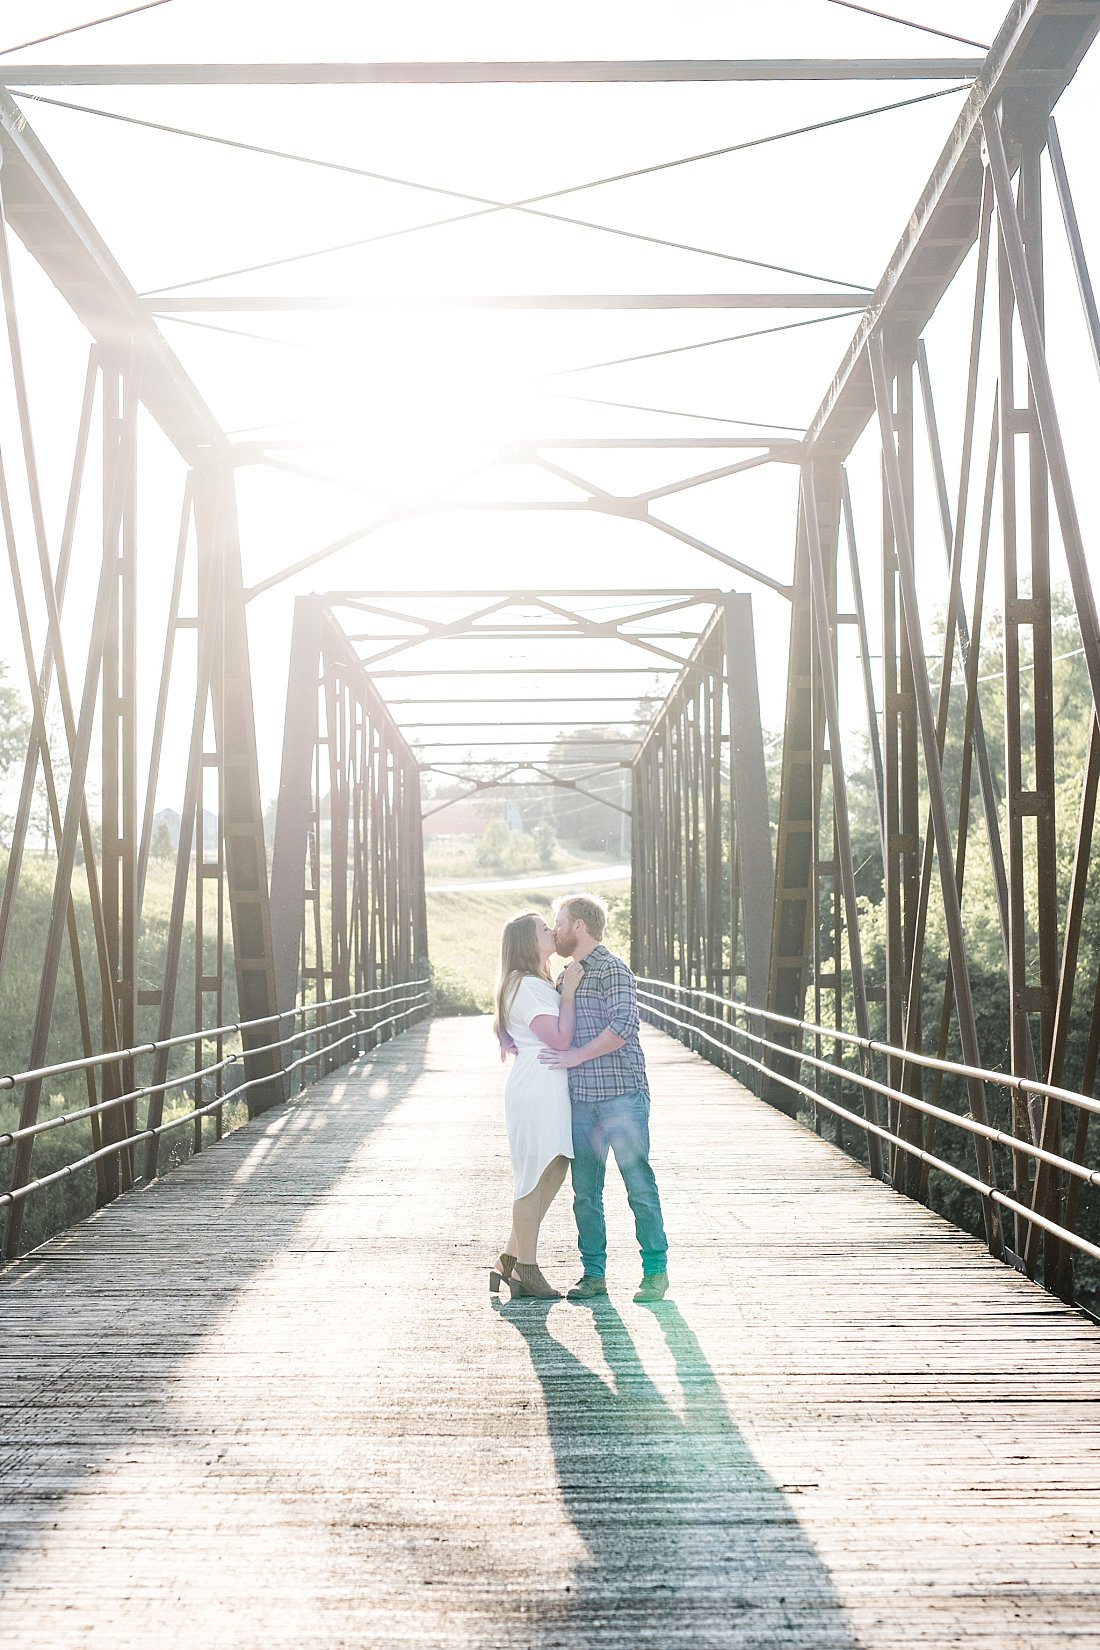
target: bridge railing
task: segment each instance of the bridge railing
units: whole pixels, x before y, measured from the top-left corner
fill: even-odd
[[[117,1065],[132,1071],[138,1059],[168,1056],[191,1045],[196,1051],[193,1069],[133,1087],[120,1095],[45,1117],[28,1126],[0,1133],[0,1150],[35,1140],[72,1124],[91,1120],[94,1148],[35,1178],[18,1179],[0,1194],[0,1208],[11,1209],[108,1157],[128,1159],[128,1185],[139,1184],[132,1157],[139,1146],[146,1146],[146,1180],[156,1173],[157,1150],[161,1138],[189,1123],[195,1125],[194,1150],[202,1150],[201,1119],[214,1113],[219,1138],[224,1107],[245,1098],[254,1085],[271,1083],[270,1071],[227,1086],[224,1073],[261,1053],[277,1053],[287,1099],[324,1074],[366,1052],[428,1010],[431,996],[430,979],[423,977],[298,1006],[287,1012],[185,1033],[165,1039],[0,1076],[0,1092],[18,1090],[23,1086]],[[189,1109],[142,1128],[134,1126],[136,1104],[191,1087],[196,1104]],[[266,1026],[276,1032],[269,1040],[202,1061],[202,1044],[215,1042],[220,1050],[227,1038],[262,1035]],[[129,1125],[122,1138],[95,1146],[102,1117],[121,1110]],[[213,1086],[215,1092],[205,1101],[201,1096]],[[283,1030],[290,1021],[297,1029]]]
[[[1080,1187],[1100,1187],[1100,1172],[1084,1163],[1089,1117],[1100,1114],[1100,1100],[1056,1085],[905,1049],[843,1029],[776,1013],[703,989],[641,976],[637,984],[641,1016],[731,1070],[741,1069],[811,1104],[816,1122],[819,1107],[881,1145],[878,1155],[868,1150],[869,1164],[883,1163],[882,1179],[911,1196],[909,1179],[898,1174],[898,1164],[907,1158],[923,1166],[916,1197],[928,1201],[928,1171],[938,1171],[975,1195],[993,1212],[991,1253],[1034,1276],[1026,1234],[1033,1228],[1095,1262],[1100,1260],[1100,1247],[1075,1229]],[[985,1085],[1019,1102],[1078,1109],[1072,1156],[936,1103],[875,1075],[875,1060],[903,1073],[924,1071]],[[973,1173],[930,1148],[941,1124],[987,1146]],[[1060,1220],[1037,1207],[1043,1175],[1061,1177]],[[1014,1192],[1026,1187],[1023,1198],[1002,1190],[997,1183],[991,1148],[995,1145],[1009,1154]],[[827,1059],[819,1050],[827,1042],[853,1050],[858,1067]],[[915,1113],[923,1120],[923,1145],[904,1132],[904,1121]],[[831,1094],[802,1080],[803,1066],[829,1081]],[[1001,1211],[1013,1218],[1016,1236],[1011,1246],[1004,1237]],[[1021,1158],[1035,1166],[1034,1186],[1017,1172]]]

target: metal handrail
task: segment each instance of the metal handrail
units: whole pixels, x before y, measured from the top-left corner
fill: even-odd
[[[699,1037],[726,1054],[932,1168],[1099,1261],[1100,1247],[1008,1195],[993,1185],[965,1171],[759,1059],[731,1045],[727,1037],[734,1034],[760,1048],[810,1066],[897,1102],[1069,1173],[1089,1184],[1100,1185],[1100,1174],[1068,1158],[887,1085],[866,1074],[782,1044],[685,1003],[672,1004],[640,988],[643,1011],[691,1037]],[[951,1075],[972,1075],[1011,1090],[1041,1093],[1096,1112],[1100,1105],[1090,1097],[1035,1081],[924,1056],[916,1057],[894,1046],[840,1031],[840,1039],[866,1051],[914,1062]],[[757,1008],[700,988],[639,976],[639,985],[704,998],[750,1017],[778,1022],[827,1039],[837,1035],[836,1029]],[[725,1041],[665,1010],[670,1006],[727,1032]]]
[[[1095,1259],[1100,1260],[1100,1247],[1041,1215],[1029,1206],[1020,1203],[1003,1192],[952,1164],[907,1141],[792,1078],[781,1076],[763,1063],[746,1054],[736,1053],[735,1057],[763,1074],[776,1078],[789,1088],[837,1115],[853,1121],[866,1131],[891,1144],[931,1167],[941,1170],[960,1183],[996,1204],[1018,1215]],[[689,1034],[701,1037],[725,1052],[734,1052],[717,1039],[651,1007],[645,1011],[680,1027]],[[846,1070],[845,1077],[860,1082],[859,1075]],[[793,1054],[785,1048],[784,1053]]]
[[[0,1133],[0,1148],[27,1138],[31,1138],[94,1115],[100,1115],[137,1100],[180,1087],[201,1078],[211,1076],[233,1064],[260,1054],[291,1046],[303,1040],[351,1023],[371,1011],[356,1008],[349,1014],[320,1026],[307,1027],[282,1039],[231,1053],[223,1058],[176,1077],[141,1085],[122,1094],[78,1109],[49,1117],[26,1127]],[[207,1041],[224,1032],[227,1028],[220,1028],[216,1031],[194,1033],[138,1047],[129,1051],[135,1057],[198,1041]],[[398,984],[375,991],[307,1007],[332,1007],[367,996],[377,996],[387,992],[410,991],[417,985],[428,983],[424,980]],[[234,1098],[259,1082],[271,1081],[271,1073],[237,1086],[222,1100]],[[69,1062],[44,1070],[54,1076],[71,1068]],[[279,1016],[269,1016],[262,1020],[241,1023],[250,1026],[268,1023]],[[12,1080],[12,1085],[29,1080],[27,1073]],[[326,1048],[338,1046],[349,1038],[326,1044]],[[407,996],[391,997],[391,1001],[407,1001]],[[281,1017],[300,1014],[302,1010],[296,1009]],[[293,1069],[300,1061],[280,1069],[284,1071]],[[172,1126],[182,1119],[172,1119]],[[316,1058],[316,1051],[307,1058]]]
[[[424,978],[354,993],[341,998],[321,1000],[251,1020],[229,1023],[213,1028],[202,1028],[153,1042],[136,1045],[117,1051],[110,1051],[13,1074],[0,1075],[0,1090],[9,1090],[40,1079],[85,1070],[98,1065],[120,1062],[201,1040],[208,1041],[218,1037],[242,1032],[325,1009],[329,1009],[408,987],[430,984],[429,978]]]
[[[1031,1095],[1063,1101],[1100,1114],[1100,1101],[1075,1091],[1014,1074],[947,1060],[866,1037],[838,1027],[827,1027],[744,1003],[704,989],[638,976],[638,982],[704,997],[757,1019],[767,1020],[828,1039],[842,1041],[868,1052],[955,1076],[970,1078],[1000,1086],[1024,1097]],[[784,1054],[793,1054],[790,1048],[782,1048]]]
[[[342,1037],[319,1046],[280,1067],[279,1072],[261,1074],[176,1117],[103,1146],[58,1169],[0,1194],[0,1208],[15,1204],[99,1161],[200,1118],[238,1099],[254,1087],[289,1073],[358,1039],[364,1029],[372,1033],[403,1020],[430,1002],[430,990],[415,990],[431,984],[427,977],[348,995],[343,998],[299,1006],[280,1014],[165,1039],[115,1053],[57,1065],[0,1079],[0,1086],[11,1088],[40,1077],[61,1075],[107,1061],[133,1058],[314,1012],[387,995],[391,1002],[377,1005],[381,1009],[403,1001],[410,1005],[365,1027],[358,1025]],[[147,1096],[208,1078],[232,1064],[253,1055],[295,1045],[307,1037],[320,1037],[339,1026],[362,1020],[372,1009],[356,1008],[338,1020],[308,1027],[277,1041],[225,1057],[186,1074],[141,1087],[126,1094],[0,1135],[0,1148]]]
[[[986,1138],[1011,1150],[1019,1151],[1066,1171],[1091,1184],[1100,1185],[1100,1171],[1091,1171],[1070,1159],[989,1125],[939,1106],[876,1079],[801,1050],[795,1050],[684,1004],[682,1011],[721,1027],[761,1047],[859,1085],[893,1101],[957,1126],[966,1132]],[[782,1083],[786,1080],[782,1074],[769,1067],[768,1073]],[[683,1026],[690,1033],[698,1030],[694,1027]],[[651,999],[652,993],[638,993]],[[736,1058],[746,1057],[737,1052]]]

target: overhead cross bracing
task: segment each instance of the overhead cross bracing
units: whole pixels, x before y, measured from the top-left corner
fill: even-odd
[[[456,692],[463,677],[481,678],[494,668],[509,669],[516,679],[475,712],[467,698],[457,717],[438,713],[430,720],[412,718],[412,705],[389,703],[397,728],[410,740],[423,772],[467,787],[445,801],[426,800],[426,816],[437,813],[469,794],[508,789],[541,794],[562,786],[586,794],[586,781],[629,766],[643,739],[650,713],[678,678],[712,674],[712,666],[701,672],[695,660],[698,642],[724,598],[717,590],[623,590],[610,588],[575,591],[391,591],[380,597],[348,591],[327,593],[322,604],[372,681],[380,679],[392,659],[401,657],[422,690],[438,685]],[[590,682],[586,695],[572,697],[586,711],[562,715],[554,691],[559,676],[580,676]],[[602,671],[623,675],[636,683],[636,697],[605,694],[598,679]],[[615,799],[593,792],[603,805],[622,812],[627,792]],[[496,667],[496,659],[520,657],[524,664]],[[632,711],[608,712],[611,703],[629,705]],[[445,690],[440,705],[452,702]],[[474,648],[474,663],[464,662]]]
[[[536,47],[521,16],[475,53],[453,33],[420,65],[401,16],[365,43],[341,8],[317,6],[315,62],[301,64],[265,9],[265,62],[246,62],[238,17],[219,17],[215,58],[198,0],[106,24],[132,47],[80,65],[0,47],[8,357],[10,578],[19,625],[5,651],[40,704],[14,815],[3,912],[25,909],[30,832],[56,854],[31,1039],[32,1069],[47,1071],[55,1005],[72,974],[84,1054],[168,1040],[183,1010],[222,1026],[235,989],[254,1109],[279,1097],[288,1050],[263,1027],[304,1003],[416,983],[424,945],[415,821],[447,798],[420,791],[426,769],[487,784],[589,785],[601,764],[634,786],[635,867],[668,897],[636,908],[636,954],[669,989],[737,996],[786,1018],[764,1049],[770,1095],[788,1079],[812,991],[813,1025],[856,1026],[864,1081],[885,1037],[888,1092],[861,1091],[854,1128],[874,1169],[927,1196],[940,1088],[914,1072],[919,1046],[959,1043],[973,1074],[995,1057],[969,987],[967,803],[989,838],[990,890],[1009,983],[1008,1059],[1020,1081],[1090,1083],[1097,1061],[1075,971],[1088,972],[1092,764],[1084,752],[1080,817],[1052,795],[1068,757],[1050,672],[1075,658],[1100,690],[1077,398],[1098,332],[1087,254],[1096,230],[1071,181],[1088,147],[1094,4],[973,5],[949,56],[933,22],[807,0],[703,43],[699,19],[560,15]],[[991,1247],[1062,1286],[1088,1122],[1057,1094],[1015,1091],[1007,1130],[980,1075],[965,1078],[978,1197]],[[159,1106],[126,1063],[88,1091],[101,1201],[156,1152]],[[312,762],[276,851],[265,840],[263,813],[279,789],[294,602],[314,602],[333,671],[299,695],[298,759]],[[142,971],[152,841],[164,813],[184,815],[171,882],[163,979]],[[865,858],[846,803],[865,736],[884,894],[873,923],[862,908]],[[1005,703],[982,715],[980,654],[992,606],[1003,614]],[[14,1177],[30,1184],[46,1076],[23,1083]],[[41,417],[43,335],[70,363],[69,420]],[[326,774],[342,798],[347,902],[333,909]],[[952,703],[962,708],[962,792],[942,744]],[[650,592],[708,595],[705,605],[639,614]],[[730,624],[757,667],[731,688]],[[921,966],[943,923],[949,969]],[[276,941],[285,917],[297,935],[295,971]],[[158,1046],[151,1073],[162,1100],[172,1058]],[[67,894],[86,885],[90,934]],[[186,956],[192,905],[206,943]],[[991,727],[1010,727],[1004,775]],[[616,755],[581,744],[599,726]],[[510,604],[470,622],[481,599]]]

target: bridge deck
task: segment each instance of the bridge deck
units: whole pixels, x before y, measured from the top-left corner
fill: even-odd
[[[0,1281],[5,1377],[0,1394],[0,1641],[53,1649],[160,1644],[240,1650],[350,1646],[744,1647],[748,1650],[1097,1643],[1096,1549],[1100,1534],[1100,1331],[987,1256],[979,1245],[865,1177],[854,1165],[675,1044],[651,1034],[655,1151],[671,1236],[675,1303],[648,1310],[630,1303],[637,1270],[620,1183],[609,1177],[613,1261],[609,1304],[489,1307],[484,1266],[505,1226],[508,1183],[499,1127],[500,1070],[488,1053],[484,1021],[441,1021],[417,1031],[10,1269]],[[551,1213],[545,1264],[563,1282],[576,1270],[566,1200]]]

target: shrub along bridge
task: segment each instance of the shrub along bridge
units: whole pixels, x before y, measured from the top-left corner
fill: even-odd
[[[1100,0],[1015,0],[991,45],[969,56],[497,62],[3,64],[0,68],[0,283],[7,322],[0,507],[28,733],[0,888],[0,1018],[21,1051],[0,1080],[5,1384],[0,1502],[0,1622],[51,1644],[144,1643],[166,1625],[185,1643],[846,1646],[1068,1643],[1095,1635],[1100,1266],[1096,1080],[1100,1046],[1100,927],[1093,844],[1100,757],[1095,464],[1080,431],[1096,421],[1100,318],[1071,180],[1093,150],[1062,156],[1058,104],[1091,82]],[[770,262],[780,291],[404,294],[385,310],[489,316],[751,309],[780,317],[761,336],[807,325],[783,311],[855,312],[852,338],[805,429],[712,416],[688,436],[667,408],[593,400],[629,431],[466,434],[427,497],[348,473],[317,433],[226,429],[168,336],[193,323],[233,351],[242,314],[272,327],[382,307],[377,292],[241,291],[233,279],[325,254],[305,250],[140,294],[35,127],[57,109],[237,156],[426,188],[364,167],[71,101],[71,89],[327,87],[332,97],[527,87],[845,84],[920,81],[884,108],[960,92],[942,148],[877,287],[806,290],[801,271]],[[608,1304],[489,1309],[482,1276],[506,1208],[495,1067],[482,1021],[433,1018],[422,821],[486,793],[547,811],[558,798],[599,805],[631,839],[630,945],[654,1086],[655,1158],[670,1216],[674,1302],[620,1312],[633,1273],[621,1224]],[[475,514],[602,521],[609,552],[579,580],[509,549],[513,576],[439,588],[419,576],[409,526]],[[256,549],[257,490],[285,481],[370,495],[365,518],[280,563],[295,526]],[[35,337],[53,314],[62,346],[91,337],[71,455],[42,440]],[[534,189],[514,200],[459,193],[465,217],[508,215],[759,267],[756,261],[574,216]],[[761,471],[790,489],[789,551],[765,554],[721,524]],[[780,631],[787,650],[782,736],[766,737],[761,706]],[[666,578],[624,581],[622,546],[660,541]],[[566,1206],[554,1211],[545,1264],[563,1278],[575,1262]],[[632,364],[731,342],[654,338]],[[884,113],[880,106],[809,125],[792,121],[767,143]],[[168,857],[156,847],[165,789],[180,801]],[[270,655],[286,653],[285,696],[272,711]],[[264,820],[265,765],[278,749],[277,807]],[[390,534],[402,576],[380,578],[378,555]],[[248,349],[306,344],[250,332]]]

